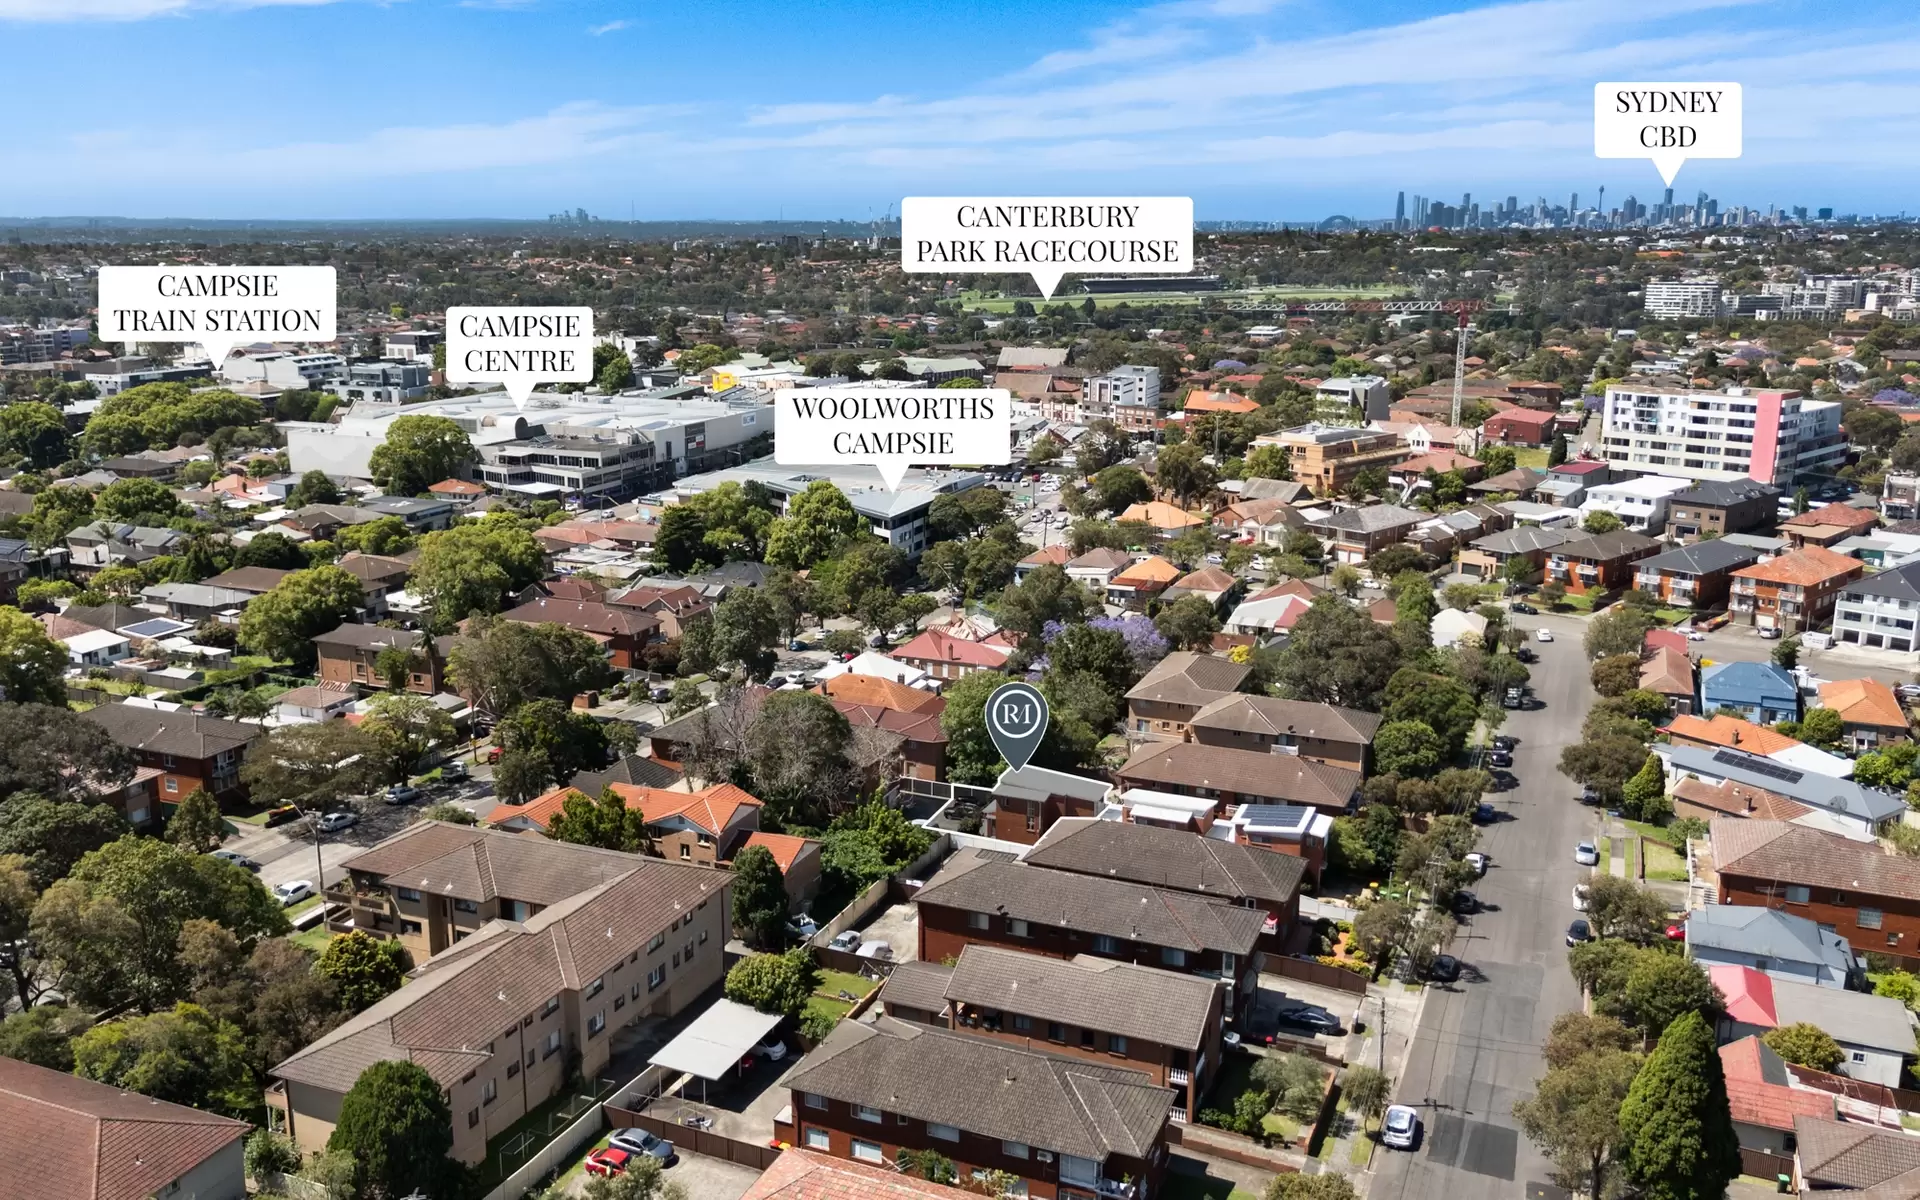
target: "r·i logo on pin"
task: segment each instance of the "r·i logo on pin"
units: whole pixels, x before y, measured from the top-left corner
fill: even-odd
[[[986,723],[991,740],[1006,762],[1016,771],[1024,768],[1039,748],[1049,725],[1050,712],[1045,698],[1037,688],[1023,682],[1013,682],[1001,686],[991,693],[986,705]]]

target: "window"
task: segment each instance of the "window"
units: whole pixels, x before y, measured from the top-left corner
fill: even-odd
[[[677,949],[673,955],[671,961],[672,967],[677,968],[681,965],[681,954]]]
[[[639,981],[635,981],[630,988],[629,994],[630,998],[637,1000],[639,998],[641,985]]]
[[[1011,936],[1025,938],[1029,936],[1029,929],[1028,924],[1025,920],[1015,919],[1009,919],[1009,932]]]
[[[1015,1014],[1012,1019],[1012,1026],[1016,1031],[1027,1032],[1032,1029],[1032,1019],[1027,1015]]]
[[[175,793],[179,790],[177,778],[168,777],[165,781],[165,790],[170,793]]]
[[[692,857],[691,850],[692,848],[690,844],[682,842],[679,847],[679,857],[682,859],[689,859]]]
[[[1049,1040],[1059,1042],[1065,1042],[1065,1027],[1059,1022],[1049,1022],[1047,1035]]]
[[[1851,1051],[1851,1061],[1854,1063],[1866,1063],[1866,1056],[1863,1052],[1857,1051]]]
[[[518,1059],[508,1063],[506,1075],[509,1079],[516,1077],[520,1070],[520,1064]]]
[[[1163,965],[1173,967],[1184,967],[1186,963],[1186,955],[1183,950],[1164,946],[1161,951],[1161,960]]]
[[[829,1106],[826,1096],[812,1093],[803,1093],[805,1107],[824,1110]]]
[[[664,931],[650,939],[646,949],[649,954],[665,945],[667,935]]]
[[[422,931],[422,927],[419,922],[402,919],[400,923],[401,932],[404,934],[418,934]]]
[[[469,1128],[475,1127],[479,1122],[480,1109],[477,1107],[470,1110],[468,1117],[468,1122]]]
[[[826,1130],[810,1127],[806,1127],[805,1132],[805,1145],[809,1148],[825,1151],[830,1149],[830,1136]]]
[[[699,932],[698,941],[700,944],[704,944],[708,939],[709,935],[709,931],[703,929],[703,930]]]
[[[549,1033],[542,1051],[542,1057],[550,1056],[560,1050],[561,1040],[561,1033],[557,1030]]]
[[[990,928],[991,921],[990,914],[975,912],[969,914],[968,919],[969,927],[976,930],[986,930]]]
[[[1094,952],[1104,954],[1114,954],[1118,952],[1118,946],[1115,938],[1105,935],[1096,935],[1093,940],[1093,946]]]
[[[587,1029],[589,1038],[596,1036],[605,1029],[606,1021],[605,1009],[603,1009],[589,1018]]]
[[[1093,1160],[1063,1153],[1059,1158],[1059,1175],[1062,1182],[1090,1187],[1096,1186],[1098,1178],[1098,1164]]]
[[[604,987],[604,976],[594,979],[585,991],[583,998],[590,998],[597,995]]]
[[[959,1130],[953,1126],[929,1122],[926,1127],[929,1136],[936,1139],[957,1142],[959,1138]]]
[[[461,899],[455,899],[454,906],[456,911],[468,913],[477,913],[478,909],[478,905],[476,901]]]
[[[882,1113],[878,1109],[864,1105],[854,1105],[855,1117],[861,1120],[874,1123],[882,1122]]]
[[[1027,1144],[1012,1141],[1002,1140],[1002,1146],[1003,1152],[1007,1157],[1025,1159],[1029,1157],[1029,1148]]]
[[[531,1049],[527,1051],[525,1062],[526,1067],[531,1068],[535,1065],[537,1057],[537,1051]]]
[[[1857,922],[1860,928],[1871,929],[1878,929],[1882,927],[1883,913],[1880,909],[1863,907],[1858,910]]]
[[[1809,888],[1805,886],[1798,886],[1790,885],[1785,888],[1785,898],[1788,903],[1799,904],[1807,904],[1810,898]]]
[[[1108,1051],[1113,1054],[1124,1055],[1127,1051],[1127,1039],[1120,1035],[1108,1035]]]
[[[616,994],[613,1007],[616,1012],[624,1008],[627,998],[625,995]]]
[[[483,1086],[482,1105],[489,1105],[497,1099],[498,1093],[498,1080],[490,1078]]]
[[[647,988],[649,992],[653,991],[663,984],[667,973],[667,968],[663,965],[655,968],[649,972],[647,979]]]
[[[395,890],[400,900],[411,902],[419,902],[421,899],[421,893],[415,889],[402,887]]]
[[[640,951],[636,949],[636,950],[632,952],[628,961],[630,963],[637,963],[638,959],[640,955]]]
[[[858,1139],[851,1139],[851,1155],[855,1160],[873,1163],[880,1163],[884,1161],[883,1149],[879,1144]]]
[[[560,1001],[559,994],[555,994],[545,1003],[542,1013],[543,1018],[550,1016],[559,1009]]]

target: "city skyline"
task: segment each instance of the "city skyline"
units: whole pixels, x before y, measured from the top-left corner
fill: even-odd
[[[539,217],[562,206],[639,219],[866,219],[917,193],[1192,194],[1200,220],[1316,221],[1330,214],[1381,218],[1378,196],[1417,176],[1421,194],[1448,197],[1508,178],[1488,194],[1658,193],[1652,163],[1592,157],[1591,84],[1601,78],[1729,78],[1746,88],[1746,157],[1688,162],[1676,187],[1791,205],[1816,202],[1789,194],[1815,179],[1836,211],[1899,213],[1915,187],[1914,168],[1887,153],[1920,114],[1920,90],[1900,67],[1920,45],[1920,18],[1885,1],[1836,12],[1810,4],[1691,0],[1653,10],[1557,0],[1447,7],[1437,0],[1338,7],[1327,0],[1183,0],[1128,8],[1089,0],[993,1],[951,12],[860,4],[786,6],[755,0],[656,8],[615,0],[432,0],[386,5],[349,0],[0,0],[13,93],[28,100],[0,156],[0,211],[19,217],[71,214],[278,219]]]

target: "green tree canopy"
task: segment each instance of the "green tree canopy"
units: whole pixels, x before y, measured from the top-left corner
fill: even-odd
[[[451,1157],[454,1118],[441,1087],[423,1067],[410,1062],[382,1061],[365,1068],[341,1102],[339,1119],[328,1141],[328,1151],[347,1154],[355,1166],[354,1181],[360,1193],[395,1200],[417,1191],[436,1197],[459,1195],[462,1169]]]
[[[243,612],[238,630],[241,641],[257,651],[285,661],[310,664],[317,654],[312,639],[345,623],[367,602],[359,578],[337,567],[323,566],[292,572],[266,593],[256,597]]]
[[[358,929],[330,938],[314,967],[320,974],[334,983],[340,1003],[348,1012],[357,1013],[400,987],[409,965],[407,951],[395,940],[374,937]]]
[[[225,837],[225,824],[213,796],[203,788],[196,787],[181,800],[168,819],[165,831],[165,840],[192,853],[205,854],[218,847]]]
[[[859,532],[865,524],[842,492],[829,481],[815,480],[801,493],[788,502],[786,514],[772,521],[766,547],[766,561],[798,570],[808,568],[832,554],[841,542]]]
[[[1290,698],[1322,702],[1369,711],[1378,711],[1385,688],[1400,664],[1399,647],[1392,634],[1373,622],[1370,616],[1335,595],[1322,595],[1298,619],[1274,669],[1275,686]]]
[[[463,522],[423,537],[408,587],[432,608],[434,629],[446,633],[475,613],[499,612],[506,595],[517,593],[539,579],[544,571],[544,558],[538,544],[521,524],[502,510],[477,521]]]
[[[790,1017],[798,1014],[816,986],[818,971],[809,948],[800,946],[781,954],[760,954],[741,960],[727,974],[724,991],[728,999],[751,1006],[759,1011]]]
[[[642,810],[638,805],[631,805],[610,785],[604,787],[597,798],[589,798],[583,791],[570,791],[563,801],[561,809],[549,818],[546,835],[553,840],[638,854],[652,853],[653,844]]]
[[[1636,1075],[1620,1110],[1619,1124],[1627,1179],[1648,1200],[1718,1200],[1741,1170],[1738,1139],[1732,1123],[1723,1072],[1711,1025],[1698,1011],[1688,1011],[1664,1031],[1657,1046]]]
[[[41,704],[65,708],[66,702],[64,676],[68,661],[65,648],[49,637],[44,626],[19,609],[0,605],[0,690],[10,704]]]
[[[260,1107],[259,1093],[244,1032],[236,1026],[217,1020],[197,1005],[181,1002],[168,1011],[142,1016],[130,1016],[96,1025],[72,1041],[75,1075],[160,1100],[243,1118],[253,1116]]]
[[[1839,1069],[1846,1060],[1846,1054],[1832,1036],[1819,1026],[1808,1022],[1798,1022],[1775,1027],[1762,1035],[1762,1041],[1785,1061],[1814,1070],[1831,1073]]]
[[[788,899],[782,874],[770,851],[763,846],[749,846],[735,856],[732,901],[732,923],[736,931],[753,945],[762,949],[776,948],[782,944],[788,909]]]
[[[459,472],[475,455],[471,439],[457,423],[448,418],[426,415],[410,415],[397,418],[388,426],[386,439],[372,453],[370,463],[371,478],[389,495],[414,496],[424,492],[432,485],[457,476]]]

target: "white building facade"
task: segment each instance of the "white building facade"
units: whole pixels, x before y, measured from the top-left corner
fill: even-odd
[[[1840,404],[1811,400],[1792,390],[1732,388],[1717,391],[1628,380],[1608,387],[1603,408],[1602,447],[1606,460],[1618,470],[1706,480],[1746,477],[1783,488],[1802,475],[1832,475],[1843,464],[1847,447],[1840,426]]]

